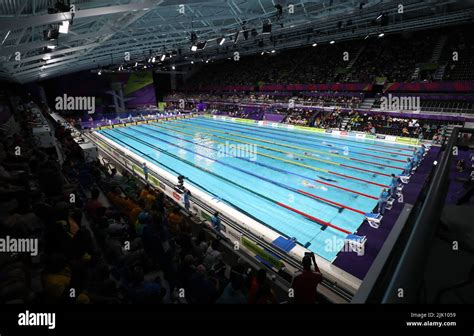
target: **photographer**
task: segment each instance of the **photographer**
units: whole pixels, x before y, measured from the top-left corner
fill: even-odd
[[[318,284],[322,281],[322,275],[317,265],[314,253],[310,252],[311,253],[306,253],[302,260],[303,269],[302,273],[294,277],[291,288],[293,289],[294,293],[294,298],[293,303],[298,304],[313,304],[317,302],[317,288]],[[313,262],[315,271],[310,268]]]

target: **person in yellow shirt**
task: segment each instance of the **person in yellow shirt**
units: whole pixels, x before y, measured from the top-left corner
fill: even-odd
[[[42,282],[44,291],[45,299],[47,303],[59,303],[65,289],[69,286],[71,278],[71,270],[67,265],[65,257],[58,254],[56,254],[51,256],[49,261],[46,266],[45,270],[42,275]]]

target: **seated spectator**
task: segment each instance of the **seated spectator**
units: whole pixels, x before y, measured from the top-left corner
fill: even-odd
[[[259,304],[276,303],[276,299],[273,291],[271,287],[267,282],[266,275],[267,273],[265,269],[259,269],[256,275],[251,278],[249,291],[247,301],[250,304]]]
[[[211,244],[208,248],[205,255],[203,262],[204,266],[208,269],[210,269],[220,260],[221,256],[221,252],[218,250],[219,246],[219,242],[216,238],[216,240],[213,240]]]
[[[182,216],[180,207],[176,206],[173,210],[168,216],[168,223],[170,230],[172,234],[177,234],[180,230],[181,226],[183,226],[184,221],[184,217]]]
[[[222,304],[244,304],[248,301],[242,291],[243,284],[241,279],[235,277],[228,283],[223,292],[219,298],[215,303]]]
[[[71,280],[71,271],[67,264],[66,259],[63,255],[59,254],[51,254],[48,260],[44,271],[42,277],[42,282],[44,290],[44,298],[46,303],[59,303],[66,289],[69,285]]]
[[[130,211],[129,218],[129,223],[134,227],[136,226],[139,214],[145,210],[146,206],[145,207],[145,202],[143,199],[139,199],[135,207]]]
[[[207,275],[207,271],[205,266],[201,264],[197,266],[195,271],[191,277],[189,283],[189,302],[196,304],[207,304],[214,303],[217,297],[217,292],[216,283],[210,279]]]
[[[98,199],[100,194],[99,190],[95,188],[94,187],[91,191],[91,197],[87,203],[86,206],[86,212],[88,216],[92,219],[96,218],[97,214],[97,209],[104,206]]]

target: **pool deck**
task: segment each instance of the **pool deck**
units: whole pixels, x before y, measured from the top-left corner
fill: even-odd
[[[403,203],[394,202],[392,209],[386,211],[384,216],[378,229],[371,227],[365,220],[355,234],[363,236],[367,236],[367,241],[365,245],[364,255],[360,256],[353,252],[339,252],[333,264],[358,278],[362,281],[383,245],[392,228],[397,220],[403,208]],[[432,162],[437,159],[440,152],[440,147],[432,147],[419,167],[416,172],[411,178],[409,183],[405,185],[403,191],[404,201],[409,204],[414,204],[418,198],[425,183],[432,169]]]

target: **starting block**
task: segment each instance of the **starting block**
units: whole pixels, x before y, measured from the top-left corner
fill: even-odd
[[[378,228],[383,217],[383,215],[374,213],[366,213],[365,215],[367,222],[368,220],[369,225],[373,227],[374,228]]]
[[[388,199],[385,207],[386,210],[391,210],[393,206],[393,204],[395,200],[394,198],[390,198],[389,201]]]
[[[359,256],[364,255],[365,245],[367,238],[366,236],[361,236],[354,234],[349,234],[346,236],[345,243],[347,247],[348,248],[344,250],[347,251],[351,251],[356,252]]]
[[[407,184],[409,182],[410,178],[410,176],[408,175],[400,175],[400,177],[399,177],[401,182],[405,184]]]

